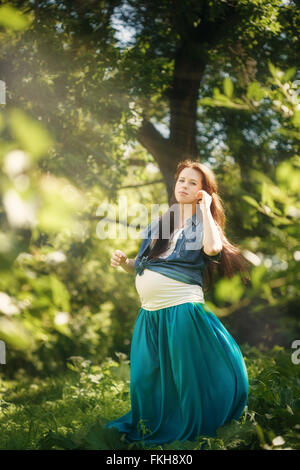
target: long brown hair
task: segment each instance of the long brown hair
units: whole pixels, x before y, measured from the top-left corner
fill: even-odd
[[[229,278],[233,277],[236,272],[240,272],[242,282],[246,285],[250,279],[248,269],[248,262],[242,254],[237,244],[229,241],[224,232],[226,218],[222,200],[218,193],[218,184],[215,175],[211,169],[197,161],[187,159],[178,163],[175,175],[175,180],[173,188],[173,192],[169,204],[169,210],[159,217],[159,236],[152,241],[148,254],[148,258],[156,258],[167,249],[169,242],[169,238],[163,238],[162,227],[164,223],[168,223],[170,228],[170,237],[177,225],[177,216],[175,210],[175,216],[173,209],[177,202],[175,195],[175,186],[182,170],[188,167],[196,170],[201,174],[202,182],[202,189],[206,191],[212,198],[210,209],[214,220],[219,231],[223,247],[222,246],[221,258],[220,262],[208,262],[204,273],[203,284],[203,290],[208,291],[211,287],[214,274],[216,273],[220,276],[226,276]]]

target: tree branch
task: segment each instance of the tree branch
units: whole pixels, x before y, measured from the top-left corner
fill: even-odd
[[[146,182],[141,184],[133,185],[123,186],[119,188],[118,189],[118,190],[132,188],[136,188],[145,186],[160,183],[165,183],[165,181],[164,179],[160,179],[158,180],[153,181],[149,182]]]

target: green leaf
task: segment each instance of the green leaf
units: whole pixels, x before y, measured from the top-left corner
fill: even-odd
[[[10,126],[13,134],[23,149],[27,151],[36,159],[46,153],[50,148],[53,143],[52,139],[49,134],[39,122],[35,121],[26,115],[22,110],[14,108],[10,110]]]
[[[70,298],[69,293],[67,289],[63,283],[55,276],[51,274],[50,279],[50,283],[52,291],[53,301],[56,307],[60,308],[65,311],[69,311],[70,307],[69,298]]]
[[[225,77],[223,83],[223,85],[224,91],[227,97],[230,98],[232,97],[234,88],[233,83],[229,77]]]
[[[278,73],[278,71],[275,66],[270,62],[272,61],[268,61],[268,67],[271,73],[274,78],[278,78],[277,71]]]
[[[227,301],[233,303],[239,301],[242,296],[244,292],[244,289],[242,285],[241,280],[239,276],[235,275],[230,279],[221,279],[216,285],[215,291],[216,297],[219,301]]]
[[[266,94],[265,90],[262,88],[258,82],[253,82],[248,86],[247,93],[246,95],[249,100],[253,99],[257,101],[259,101],[264,98],[264,97]]]
[[[267,270],[264,264],[260,264],[259,266],[256,266],[252,269],[251,274],[251,282],[253,286],[254,289],[256,289],[260,287]]]
[[[294,111],[294,116],[293,114],[292,122],[295,127],[300,127],[300,111]]]
[[[264,434],[262,429],[260,425],[256,423],[255,425],[257,433],[258,436],[260,441],[261,445],[264,445],[265,443]]]
[[[29,16],[21,13],[19,10],[15,8],[10,5],[4,5],[0,7],[0,25],[6,28],[18,31],[24,30],[29,26],[31,21]]]
[[[272,211],[274,207],[274,203],[271,192],[269,188],[269,186],[264,180],[262,184],[261,195],[261,201],[263,205],[267,205]]]
[[[251,205],[256,208],[259,208],[260,207],[258,202],[253,198],[250,196],[246,195],[242,195],[242,198]]]
[[[285,72],[283,76],[283,80],[286,81],[290,80],[295,74],[297,69],[295,68],[297,67],[292,67],[290,68]]]
[[[35,342],[33,337],[30,333],[21,322],[19,319],[14,318],[13,320],[3,317],[0,320],[0,335],[1,339],[5,341],[10,347],[20,351],[27,351],[33,348]]]

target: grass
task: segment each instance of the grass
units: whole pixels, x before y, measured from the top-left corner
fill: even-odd
[[[293,364],[290,352],[278,346],[264,353],[255,348],[245,345],[241,347],[246,363],[249,376],[250,389],[248,405],[239,421],[234,421],[218,429],[217,436],[213,438],[199,436],[195,441],[175,442],[161,446],[146,447],[143,442],[128,445],[124,440],[124,436],[115,429],[103,429],[106,422],[124,414],[130,410],[130,371],[128,358],[122,353],[118,354],[118,362],[108,358],[100,365],[96,365],[79,357],[74,357],[68,361],[68,371],[45,379],[27,376],[24,370],[19,370],[13,381],[0,378],[0,449],[28,449],[32,450],[45,449],[103,449],[186,449],[195,450],[206,449],[232,450],[261,449],[267,450],[280,449],[300,449],[300,365]]]

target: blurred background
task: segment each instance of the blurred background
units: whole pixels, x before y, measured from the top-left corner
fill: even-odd
[[[118,228],[131,223],[135,215],[123,220],[118,208],[119,198],[125,196],[129,204],[141,203],[150,209],[151,204],[169,203],[177,163],[186,158],[197,159],[212,168],[216,174],[227,217],[225,230],[228,238],[239,246],[250,264],[251,283],[246,289],[239,276],[217,279],[206,297],[207,303],[240,344],[265,352],[277,345],[292,353],[292,342],[300,338],[299,298],[300,136],[299,1],[239,0],[235,1],[163,0],[41,1],[1,1],[0,10],[0,306],[0,338],[6,344],[6,364],[0,366],[0,377],[7,379],[19,376],[46,377],[66,371],[69,357],[77,357],[98,365],[107,358],[128,357],[133,326],[139,309],[139,301],[132,274],[110,266],[110,259],[115,248],[124,251],[130,259],[138,253],[140,239],[118,237],[102,240],[97,235],[97,225],[103,216],[96,209],[103,203],[115,204]]]

